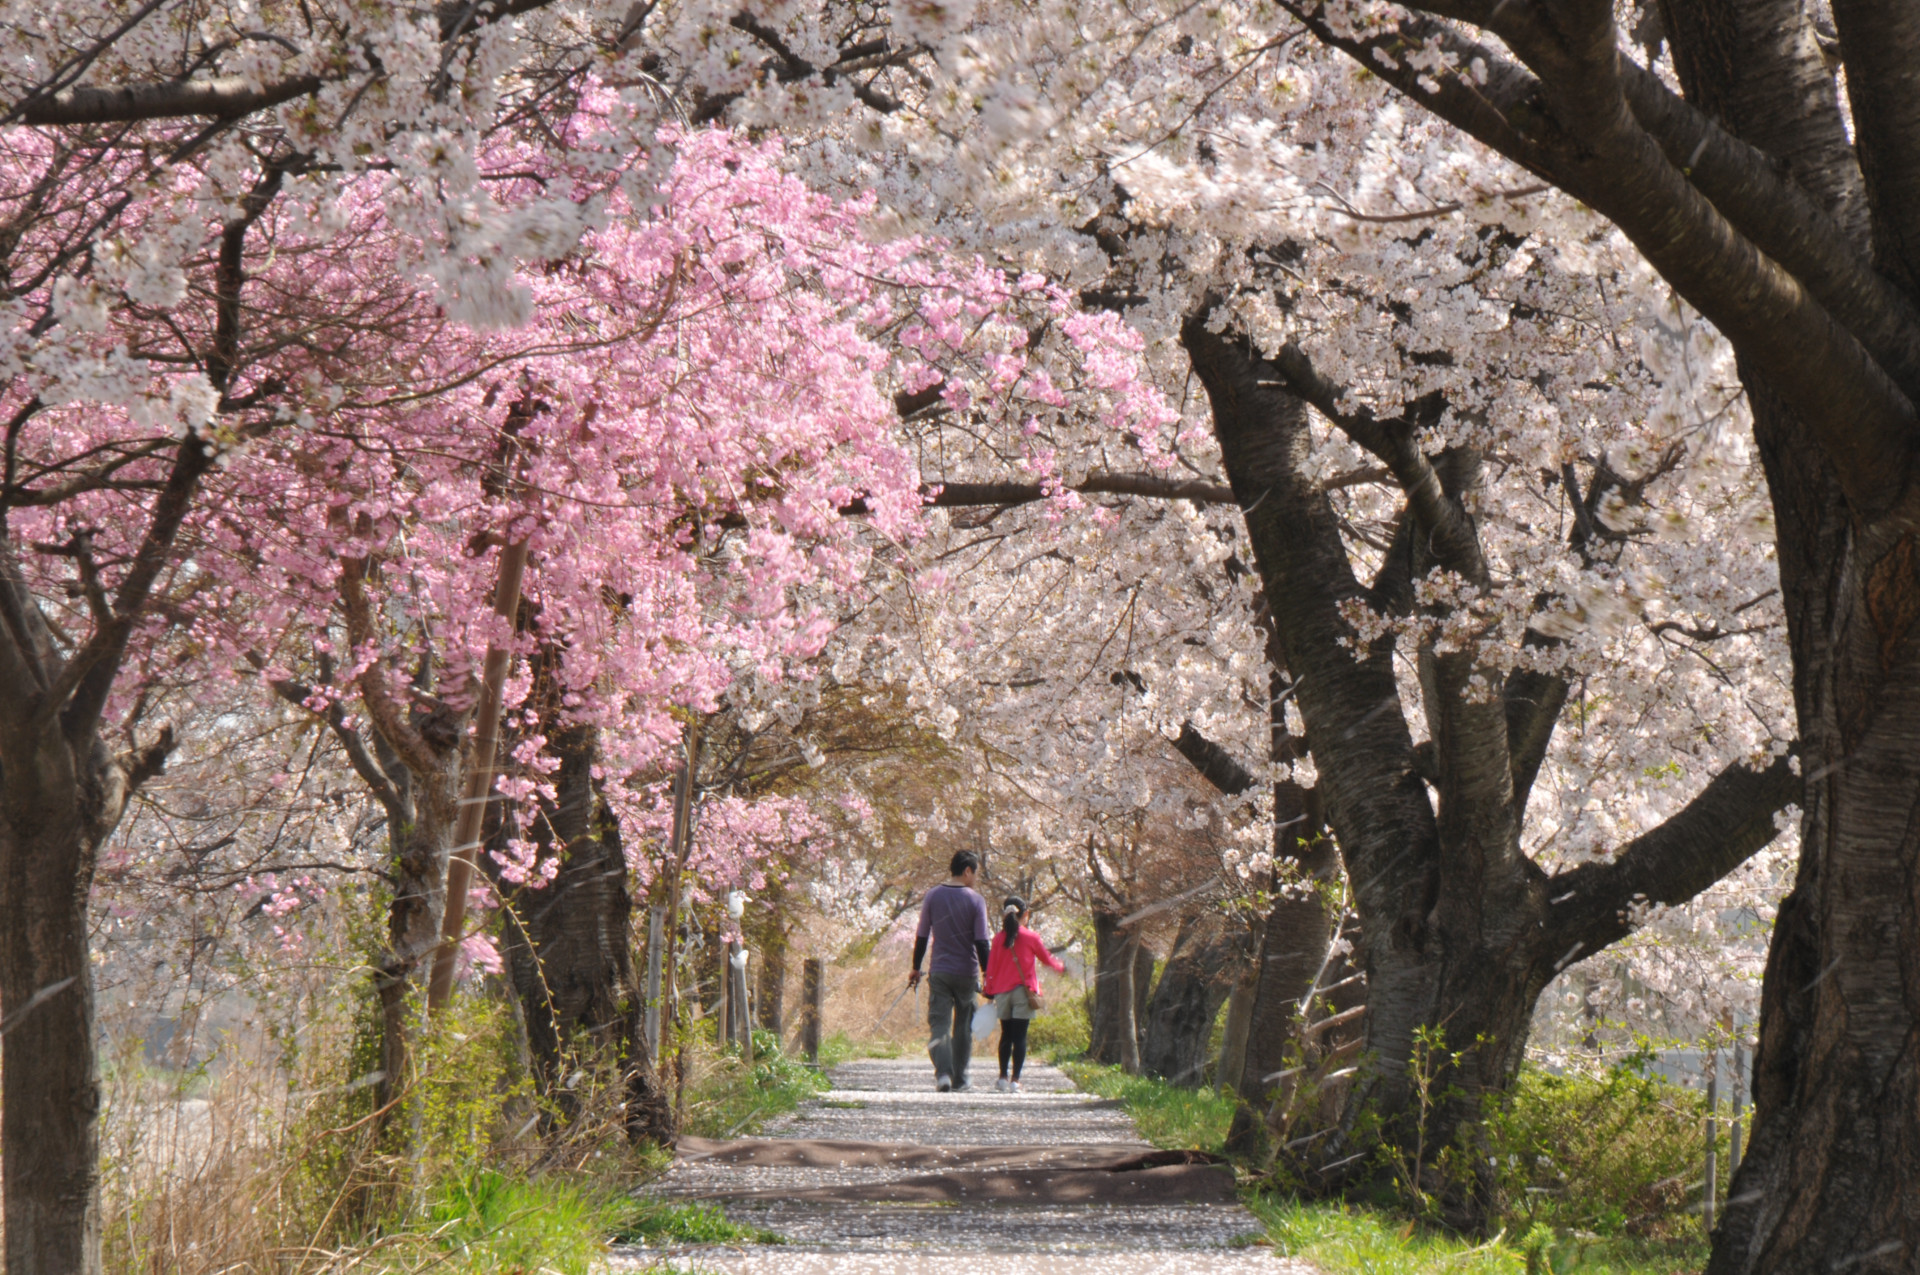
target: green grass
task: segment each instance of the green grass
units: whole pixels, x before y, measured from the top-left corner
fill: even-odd
[[[587,1275],[604,1250],[607,1237],[617,1228],[617,1204],[600,1189],[555,1178],[509,1176],[491,1169],[439,1185],[431,1202],[422,1228],[448,1256],[434,1268],[451,1272],[493,1272],[545,1270],[561,1275]]]
[[[655,1200],[643,1202],[623,1220],[612,1236],[615,1243],[679,1244],[759,1243],[776,1245],[785,1241],[779,1235],[762,1229],[741,1226],[728,1219],[719,1207],[708,1203],[683,1203]]]
[[[1282,1253],[1307,1259],[1330,1275],[1587,1275],[1682,1275],[1700,1270],[1708,1253],[1704,1241],[1691,1234],[1665,1239],[1597,1236],[1588,1231],[1549,1227],[1520,1217],[1493,1239],[1468,1238],[1416,1224],[1391,1211],[1333,1201],[1305,1201],[1247,1190],[1242,1197],[1265,1229],[1265,1241]],[[1235,1105],[1233,1099],[1208,1090],[1181,1089],[1150,1077],[1128,1076],[1118,1068],[1065,1059],[1060,1065],[1082,1090],[1119,1101],[1146,1140],[1158,1146],[1221,1152]]]
[[[1246,1205],[1260,1219],[1276,1252],[1309,1260],[1329,1275],[1427,1275],[1441,1271],[1466,1275],[1685,1275],[1700,1270],[1708,1253],[1704,1241],[1666,1242],[1600,1238],[1539,1228],[1520,1238],[1503,1232],[1491,1240],[1474,1240],[1422,1227],[1387,1212],[1333,1202],[1312,1202],[1247,1193]]]
[[[909,1049],[898,1042],[889,1040],[857,1040],[843,1031],[832,1033],[821,1041],[820,1066],[825,1069],[854,1058],[897,1058],[907,1055]]]
[[[689,1091],[687,1117],[683,1131],[696,1136],[718,1138],[750,1136],[769,1120],[794,1110],[801,1102],[831,1087],[824,1074],[831,1055],[824,1041],[820,1070],[782,1053],[772,1032],[755,1032],[755,1063],[749,1068],[734,1054],[722,1058],[711,1072]]]
[[[1184,1089],[1150,1077],[1128,1075],[1119,1068],[1084,1062],[1065,1061],[1060,1066],[1082,1090],[1119,1101],[1146,1140],[1160,1147],[1197,1149],[1217,1154],[1222,1150],[1234,1110],[1235,1100],[1209,1089]]]

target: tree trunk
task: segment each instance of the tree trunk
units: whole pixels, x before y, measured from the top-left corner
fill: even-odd
[[[1769,367],[1743,356],[1740,367],[1773,505],[1805,780],[1797,881],[1777,916],[1763,988],[1752,1133],[1716,1237],[1709,1275],[1797,1275],[1819,1271],[1911,1272],[1920,1257],[1920,1060],[1920,919],[1913,904],[1920,875],[1920,543],[1908,522],[1851,506],[1814,422],[1795,413],[1768,382]],[[1912,139],[1887,135],[1885,121],[1915,109],[1913,26],[1881,23],[1869,6],[1841,5],[1835,12],[1859,132],[1853,144],[1808,11],[1784,0],[1668,0],[1663,7],[1686,97],[1778,164],[1884,273],[1909,282],[1920,277],[1920,246],[1877,235],[1912,213],[1910,199],[1886,202],[1889,156]],[[1889,93],[1881,56],[1905,63],[1904,101]]]
[[[1250,968],[1235,983],[1229,997],[1221,1051],[1215,1074],[1215,1088],[1222,1092],[1237,1092],[1243,1075],[1257,976]]]
[[[1234,941],[1243,937],[1244,928],[1237,925],[1229,932],[1227,919],[1210,909],[1184,916],[1144,1017],[1141,1063],[1143,1072],[1185,1087],[1197,1087],[1204,1083],[1212,1026],[1237,977],[1243,957]]]
[[[1141,993],[1145,980],[1141,971],[1143,954],[1150,974],[1152,957],[1136,939],[1130,936],[1124,945],[1122,958],[1115,964],[1118,971],[1114,999],[1119,1009],[1115,1032],[1118,1049],[1117,1063],[1127,1075],[1140,1074],[1140,1010],[1143,1000]]]
[[[1096,909],[1093,913],[1095,967],[1090,1022],[1089,1059],[1107,1065],[1119,1065],[1122,1055],[1123,998],[1131,999],[1131,975],[1134,953],[1126,935],[1116,929],[1121,913]]]
[[[414,1078],[411,1045],[417,978],[438,943],[444,911],[446,876],[458,806],[459,770],[457,748],[441,753],[441,768],[435,773],[409,772],[410,823],[388,834],[395,851],[391,868],[393,894],[388,909],[387,946],[374,960],[374,982],[381,1013],[381,1079],[375,1087],[376,1107],[386,1108],[404,1093]]]
[[[1766,972],[1753,1080],[1754,1127],[1718,1233],[1709,1275],[1829,1271],[1908,1272],[1920,1253],[1920,1063],[1912,1044],[1920,1034],[1920,929],[1913,882],[1920,881],[1920,647],[1911,623],[1920,610],[1920,548],[1911,532],[1889,543],[1860,536],[1830,474],[1793,419],[1749,376],[1759,440],[1773,493],[1806,776],[1801,855],[1795,887],[1778,914]]]
[[[595,735],[591,727],[555,725],[547,727],[551,748],[561,761],[553,776],[555,799],[539,818],[534,837],[546,853],[558,853],[561,865],[552,882],[541,888],[514,888],[506,896],[514,916],[506,924],[523,928],[533,960],[524,951],[512,963],[512,973],[525,1013],[538,1084],[571,1115],[578,1096],[562,1082],[578,1063],[613,1067],[625,1101],[625,1128],[634,1143],[670,1141],[673,1131],[670,1107],[657,1081],[644,1030],[645,1003],[631,952],[632,905],[618,824],[594,789]]]
[[[4,1147],[6,1269],[10,1272],[91,1275],[101,1270],[101,1226],[98,1171],[100,1092],[97,1069],[87,907],[99,845],[119,819],[126,779],[102,747],[76,751],[50,729],[37,750],[10,749],[0,799],[0,971],[0,1086],[0,1142]]]
[[[1414,443],[1420,420],[1347,416],[1303,355],[1288,346],[1272,359],[1195,318],[1181,335],[1209,399],[1227,474],[1243,511],[1273,625],[1274,664],[1290,673],[1320,781],[1315,789],[1346,866],[1361,930],[1358,962],[1366,975],[1365,1068],[1344,1080],[1345,1100],[1319,1106],[1324,1125],[1293,1140],[1322,1186],[1377,1171],[1348,1140],[1363,1109],[1388,1141],[1403,1149],[1448,1147],[1461,1123],[1477,1120],[1485,1095],[1505,1090],[1517,1072],[1535,999],[1553,974],[1624,935],[1624,912],[1635,895],[1672,903],[1692,897],[1773,838],[1773,815],[1798,789],[1784,759],[1758,775],[1735,766],[1715,778],[1689,806],[1606,861],[1548,877],[1519,850],[1524,799],[1562,701],[1547,687],[1510,679],[1500,698],[1464,694],[1475,674],[1468,651],[1419,653],[1432,741],[1416,751],[1393,670],[1392,636],[1358,649],[1340,608],[1351,600],[1402,615],[1412,606],[1412,580],[1441,564],[1473,582],[1487,573],[1464,497],[1478,483],[1478,459],[1456,448],[1429,459]],[[1306,476],[1311,444],[1304,394],[1390,466],[1409,497],[1372,587],[1357,581],[1328,494]],[[1270,916],[1241,1089],[1258,1104],[1285,1054],[1290,1025],[1326,952],[1328,913],[1316,904],[1282,899]],[[1409,1067],[1431,1068],[1438,1106],[1419,1109]],[[1422,400],[1409,413],[1441,410]]]
[[[1133,1062],[1129,1069],[1131,1074],[1140,1074],[1140,1052],[1144,1039],[1146,1016],[1154,978],[1155,957],[1150,949],[1135,936],[1132,944],[1134,955],[1131,970],[1131,1033],[1122,1038],[1132,1046]]]

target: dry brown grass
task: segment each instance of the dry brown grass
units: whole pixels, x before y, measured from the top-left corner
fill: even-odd
[[[495,1003],[473,996],[420,1050],[421,1075],[389,1114],[384,1138],[365,1077],[352,1077],[352,1025],[343,1019],[309,1022],[292,1060],[261,1042],[226,1041],[210,1082],[140,1065],[136,1049],[109,1069],[103,1168],[107,1269],[126,1275],[395,1275],[526,1270],[511,1253],[532,1246],[580,1252],[599,1247],[607,1203],[654,1165],[626,1153],[617,1094],[607,1077],[585,1076],[576,1088],[574,1118],[564,1129],[544,1128],[501,1043],[507,1014]],[[582,1260],[555,1260],[552,1270],[585,1272]]]

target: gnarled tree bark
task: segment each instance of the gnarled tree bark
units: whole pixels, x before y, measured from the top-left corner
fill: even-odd
[[[1333,32],[1305,5],[1294,9],[1322,41],[1349,52],[1404,93],[1609,216],[1675,288],[1728,336],[1737,351],[1773,502],[1806,782],[1790,784],[1804,809],[1800,871],[1776,923],[1763,995],[1753,1137],[1716,1236],[1712,1275],[1912,1271],[1920,1251],[1920,1068],[1912,1044],[1920,1030],[1920,911],[1912,905],[1920,875],[1920,493],[1920,318],[1920,13],[1903,0],[1844,0],[1832,9],[1851,107],[1852,145],[1810,10],[1787,0],[1665,0],[1662,9],[1685,101],[1625,55],[1607,7],[1444,0],[1413,7],[1495,33],[1518,60],[1417,14],[1396,37],[1432,35],[1452,51],[1483,59],[1485,85],[1426,84],[1373,58],[1376,39]],[[1609,926],[1590,914],[1586,930],[1602,942]]]
[[[1147,1005],[1142,1026],[1141,1066],[1144,1073],[1187,1087],[1200,1087],[1211,1060],[1207,1053],[1214,1021],[1246,964],[1245,929],[1210,907],[1184,915],[1166,962]]]
[[[1518,1070],[1534,1002],[1555,973],[1620,936],[1632,897],[1682,902],[1725,874],[1774,836],[1773,814],[1799,795],[1787,758],[1758,774],[1737,767],[1715,779],[1680,815],[1622,850],[1613,862],[1549,877],[1519,850],[1525,795],[1561,701],[1551,686],[1508,684],[1508,696],[1485,702],[1461,694],[1473,672],[1466,653],[1421,652],[1431,742],[1416,751],[1384,643],[1356,660],[1339,604],[1352,599],[1402,613],[1410,602],[1406,582],[1438,564],[1478,581],[1487,570],[1462,497],[1478,479],[1476,458],[1455,450],[1430,459],[1411,442],[1420,415],[1436,405],[1416,403],[1409,418],[1385,421],[1346,412],[1298,350],[1265,359],[1242,338],[1210,331],[1203,314],[1188,322],[1182,336],[1210,400],[1227,473],[1243,508],[1273,622],[1274,663],[1292,675],[1320,782],[1316,792],[1345,862],[1361,932],[1358,963],[1366,975],[1365,1045],[1374,1063],[1351,1077],[1347,1101],[1326,1106],[1335,1123],[1298,1138],[1304,1169],[1332,1187],[1365,1170],[1347,1138],[1361,1109],[1372,1109],[1391,1139],[1414,1143],[1408,1071],[1420,1033],[1442,1031],[1451,1053],[1440,1088],[1448,1095],[1423,1130],[1427,1147],[1447,1145],[1458,1125],[1476,1118],[1484,1095],[1505,1090]],[[1354,575],[1328,496],[1305,479],[1308,402],[1382,460],[1408,496],[1400,527],[1379,578],[1364,587]],[[1286,1055],[1289,1033],[1257,1006],[1241,1090],[1256,1101]],[[1284,983],[1297,1008],[1319,969],[1273,970],[1273,997]],[[1268,926],[1327,925],[1325,913],[1282,902]]]

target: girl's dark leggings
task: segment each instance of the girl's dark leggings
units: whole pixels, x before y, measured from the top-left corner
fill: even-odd
[[[1020,1077],[1027,1051],[1027,1036],[1030,1019],[1007,1018],[1001,1020],[998,1053],[1000,1075],[1006,1078],[1009,1074],[1009,1064],[1011,1060],[1011,1078],[1016,1080]]]

